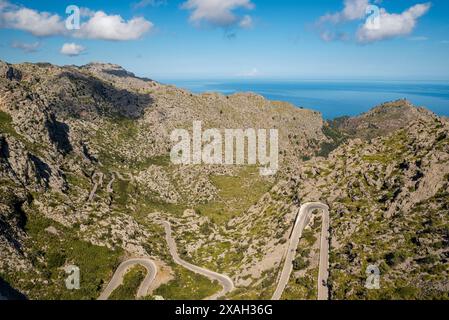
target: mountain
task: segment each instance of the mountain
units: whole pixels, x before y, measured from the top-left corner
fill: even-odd
[[[82,67],[27,63],[14,65],[0,62],[0,280],[32,299],[96,299],[121,261],[131,256],[148,256],[157,262],[160,271],[153,294],[170,298],[184,298],[181,291],[189,293],[188,298],[202,299],[214,285],[208,279],[189,272],[175,264],[169,253],[161,220],[170,221],[183,260],[229,275],[237,288],[227,298],[271,298],[291,227],[301,203],[308,201],[321,201],[329,204],[331,217],[331,262],[329,286],[333,298],[447,298],[448,190],[448,121],[402,100],[382,105],[361,116],[325,122],[317,111],[296,108],[288,103],[267,100],[253,93],[241,93],[228,96],[214,93],[196,94],[135,75],[114,64],[92,63]],[[175,165],[170,162],[171,131],[178,128],[191,130],[194,121],[202,121],[203,128],[275,128],[279,130],[280,168],[275,176],[259,176],[256,166]],[[315,217],[301,241],[295,271],[283,297],[292,299],[314,298],[319,217]],[[365,293],[360,287],[368,263],[383,265],[382,291]],[[80,290],[70,291],[64,287],[64,265],[79,265],[83,284]]]
[[[334,299],[411,299],[448,298],[449,280],[447,273],[449,234],[448,224],[449,202],[449,128],[448,123],[430,114],[403,125],[391,133],[368,141],[357,139],[350,140],[332,152],[327,159],[314,161],[304,165],[301,171],[298,187],[298,197],[304,201],[321,201],[331,205],[331,234],[330,283]],[[368,290],[364,288],[365,271],[368,265],[378,265],[382,276],[380,290]]]

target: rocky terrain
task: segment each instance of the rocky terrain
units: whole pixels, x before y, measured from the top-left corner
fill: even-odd
[[[229,299],[268,299],[272,294],[290,230],[300,204],[307,201],[323,201],[331,208],[331,259],[329,287],[333,299],[448,298],[448,263],[449,122],[403,100],[384,104],[358,117],[325,122],[319,113],[280,102],[270,101],[251,93],[241,93],[228,96],[211,93],[197,95],[181,89],[138,77],[116,65],[95,63],[80,67],[43,64],[9,64],[0,62],[0,290],[7,286],[30,299],[96,299],[120,262],[127,257],[150,257],[157,262],[160,271],[150,295],[173,299],[199,299],[207,297],[215,284],[174,264],[167,249],[160,220],[170,220],[182,259],[231,276],[237,289],[228,295]],[[169,158],[171,130],[178,128],[191,129],[194,120],[201,120],[204,128],[277,128],[279,132],[280,170],[275,176],[262,177],[255,166],[173,165]],[[320,225],[318,216],[311,223],[298,248],[294,274],[284,295],[286,299],[315,299],[318,244]],[[64,265],[75,264],[81,269],[81,290],[66,290]],[[378,265],[382,271],[381,290],[365,290],[366,268],[369,264]]]

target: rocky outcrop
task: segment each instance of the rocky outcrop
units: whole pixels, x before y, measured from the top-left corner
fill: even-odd
[[[357,138],[370,139],[386,135],[395,131],[407,127],[411,122],[423,118],[433,119],[437,117],[431,112],[425,108],[415,107],[410,101],[404,100],[399,100],[382,104],[359,116],[350,118],[349,116],[332,121],[331,124],[339,131],[347,135],[351,138]]]

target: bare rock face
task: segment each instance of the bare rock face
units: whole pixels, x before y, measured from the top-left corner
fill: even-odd
[[[0,61],[0,77],[6,78],[7,79],[11,81],[16,80],[14,81],[19,81],[22,79],[22,75],[20,71],[12,66],[4,62]]]
[[[107,82],[112,82],[116,86],[127,90],[131,90],[137,92],[148,92],[148,91],[159,87],[158,83],[150,79],[137,77],[132,73],[126,70],[120,66],[114,64],[102,63],[91,63],[81,67],[81,70],[89,73]]]

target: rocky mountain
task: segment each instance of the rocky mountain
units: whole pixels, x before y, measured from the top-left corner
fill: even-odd
[[[168,299],[185,298],[204,298],[213,283],[174,264],[167,248],[160,220],[170,220],[181,255],[185,260],[229,275],[238,288],[226,298],[271,298],[290,230],[299,206],[305,201],[324,201],[331,207],[331,278],[329,282],[332,298],[447,298],[448,210],[448,121],[402,100],[382,105],[361,116],[325,122],[318,112],[297,108],[287,103],[270,101],[251,93],[241,93],[227,96],[213,93],[198,94],[138,77],[116,65],[95,63],[80,67],[43,64],[11,64],[0,62],[0,280],[32,299],[96,299],[120,261],[130,256],[148,256],[157,261],[160,271],[152,293]],[[280,169],[275,176],[261,177],[255,166],[175,165],[170,162],[171,130],[178,128],[191,129],[194,120],[201,120],[204,128],[275,128],[279,130]],[[283,297],[290,299],[314,298],[319,217],[313,220],[298,249],[297,269]],[[362,290],[366,264],[381,264],[384,275],[382,291],[368,292]],[[83,283],[80,290],[68,291],[64,285],[64,265],[79,265]]]
[[[447,272],[449,249],[448,217],[449,167],[449,146],[448,123],[435,116],[427,114],[391,133],[368,141],[358,139],[350,140],[330,154],[329,159],[312,161],[301,169],[298,188],[300,200],[319,200],[329,204],[331,208],[331,248],[330,285],[334,299],[407,299],[448,298],[449,280]],[[381,290],[370,290],[364,288],[366,276],[365,272],[368,265],[378,265],[381,272]]]

